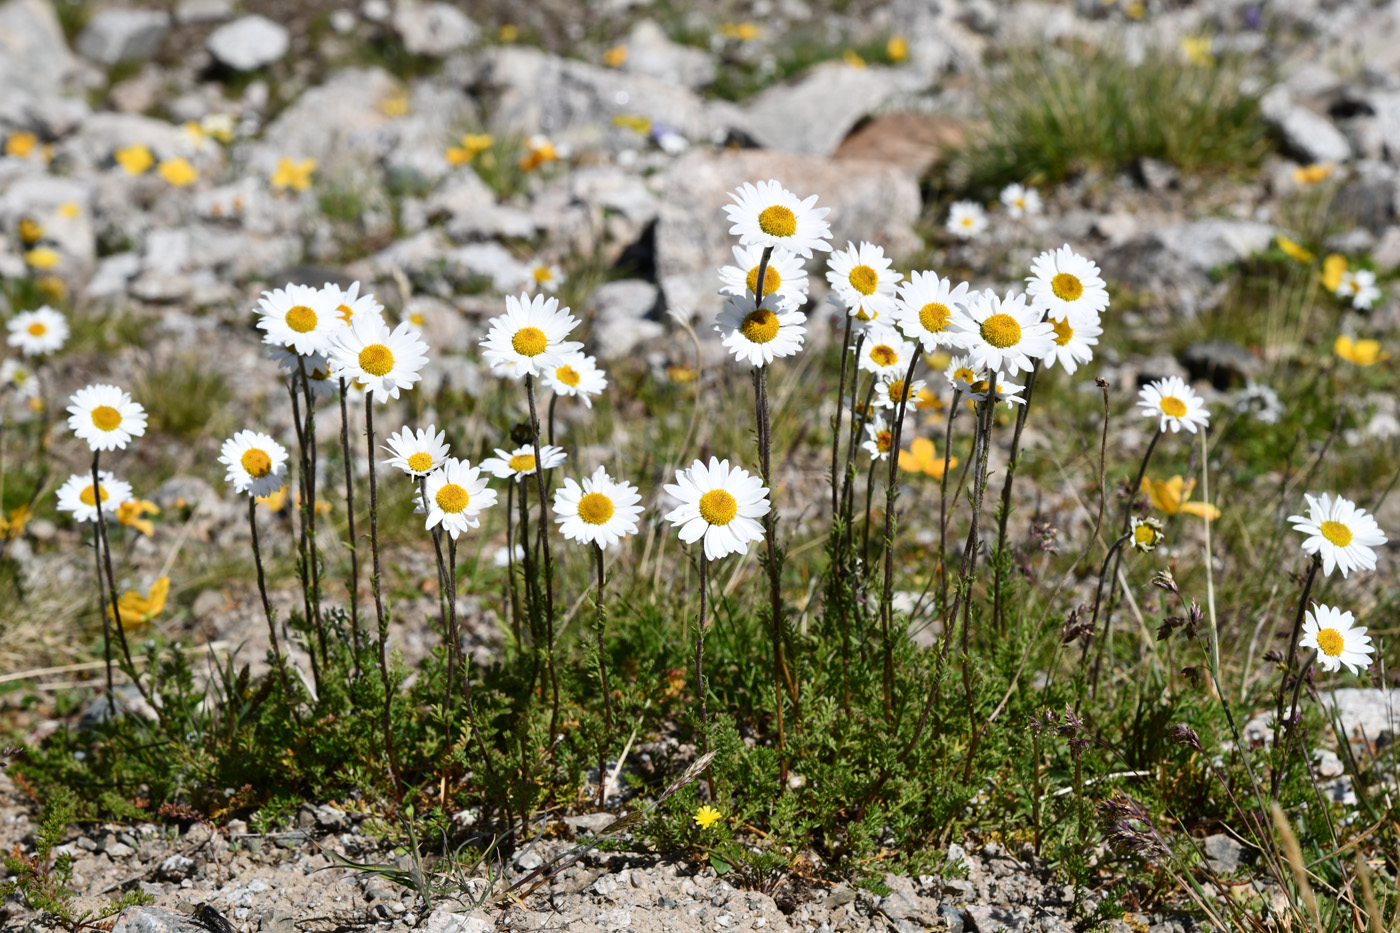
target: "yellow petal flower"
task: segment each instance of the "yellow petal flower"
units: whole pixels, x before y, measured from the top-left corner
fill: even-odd
[[[1366,367],[1374,365],[1379,362],[1389,359],[1390,355],[1387,351],[1381,351],[1379,341],[1371,339],[1354,340],[1346,335],[1342,335],[1337,337],[1334,343],[1334,352],[1341,358],[1355,365]]]
[[[707,829],[722,818],[722,813],[716,808],[709,806],[702,806],[696,812],[694,816],[694,822],[702,829]]]
[[[119,505],[116,512],[117,518],[120,524],[133,528],[145,536],[153,536],[154,522],[143,516],[160,514],[160,510],[154,503],[148,500],[129,500]]]
[[[311,177],[317,167],[317,159],[311,158],[298,161],[285,157],[281,157],[269,183],[276,190],[292,190],[298,192],[303,192],[309,189],[312,183]]]
[[[894,35],[888,41],[886,47],[886,54],[891,62],[900,63],[907,59],[909,50],[907,39],[902,35]]]
[[[757,39],[762,33],[761,27],[751,22],[742,22],[740,23],[723,23],[720,27],[721,35],[725,38],[740,41],[751,41]]]
[[[154,581],[145,596],[133,591],[125,591],[118,599],[116,608],[108,606],[108,614],[115,622],[119,612],[121,625],[124,630],[151,623],[163,610],[167,599],[170,583],[169,576],[161,576]]]
[[[35,133],[24,131],[10,133],[5,145],[4,154],[11,157],[25,158],[32,154],[38,143],[38,138]]]
[[[628,49],[626,45],[619,45],[605,51],[603,55],[603,62],[606,66],[616,68],[620,67],[627,61],[628,55]]]
[[[920,472],[941,480],[944,474],[944,462],[942,457],[937,455],[933,441],[926,438],[916,438],[912,441],[910,450],[900,450],[898,460],[900,468],[913,472]],[[960,461],[955,457],[950,457],[948,463],[949,470],[956,467]]]
[[[141,143],[117,149],[114,155],[114,160],[129,174],[134,176],[143,174],[151,168],[155,161],[150,149]]]
[[[1212,521],[1218,519],[1221,513],[1214,505],[1187,502],[1195,484],[1194,479],[1188,480],[1178,474],[1164,481],[1154,480],[1144,477],[1140,490],[1146,493],[1153,508],[1168,515],[1189,514],[1204,516],[1208,513]]]
[[[198,180],[199,174],[196,168],[186,159],[181,157],[160,162],[158,173],[166,182],[175,187],[186,187]]]
[[[44,235],[44,229],[41,224],[29,217],[25,217],[20,220],[18,231],[20,238],[24,244],[31,245],[42,239]]]
[[[1321,282],[1328,291],[1335,292],[1339,286],[1343,275],[1348,270],[1348,261],[1344,255],[1333,253],[1324,258],[1322,266]]]
[[[1311,263],[1315,257],[1313,253],[1294,241],[1280,235],[1275,238],[1279,247],[1286,255],[1298,262],[1304,264]]]
[[[1296,168],[1293,175],[1295,182],[1301,185],[1313,185],[1325,180],[1334,172],[1335,165],[1331,163],[1316,163]]]
[[[24,255],[24,259],[30,267],[43,271],[51,270],[59,264],[62,256],[55,250],[48,247],[40,247],[27,251]]]

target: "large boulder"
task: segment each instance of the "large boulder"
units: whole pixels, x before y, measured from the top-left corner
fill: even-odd
[[[215,29],[206,40],[206,48],[220,64],[237,71],[254,71],[281,60],[290,48],[290,34],[285,27],[263,16],[256,14],[242,17]]]
[[[94,15],[78,38],[78,49],[88,59],[103,65],[112,65],[122,62],[146,59],[155,54],[169,29],[170,17],[165,11],[150,9],[118,9],[102,9]]]
[[[841,62],[827,62],[814,67],[793,81],[768,87],[745,106],[746,129],[750,137],[766,148],[818,156],[831,156],[860,120],[877,109],[894,94],[896,87],[892,72],[888,68],[850,66]]]
[[[51,4],[40,0],[9,0],[0,5],[0,84],[6,97],[20,93],[40,98],[61,95],[66,81],[74,72],[76,62],[65,41],[61,26]]]
[[[1275,235],[1275,229],[1270,225],[1253,221],[1214,218],[1162,226],[1132,237],[1103,253],[1100,262],[1105,278],[1150,295],[1154,302],[1182,313],[1192,314],[1204,309],[1212,286],[1212,272],[1232,265],[1267,248]]]

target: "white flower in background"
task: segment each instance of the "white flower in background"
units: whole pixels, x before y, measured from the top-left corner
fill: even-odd
[[[962,282],[953,287],[951,279],[943,279],[932,272],[916,271],[911,273],[909,281],[900,286],[898,302],[894,314],[894,322],[909,338],[920,342],[925,353],[941,348],[957,346],[956,333],[951,327],[955,307],[968,300],[968,283]]]
[[[100,471],[98,490],[94,493],[91,474],[74,474],[56,491],[57,508],[61,511],[70,513],[76,522],[93,522],[97,520],[99,508],[104,512],[114,515],[117,505],[132,499],[132,488],[129,483],[117,479],[109,471]]]
[[[728,461],[711,457],[708,466],[697,459],[691,467],[677,471],[675,484],[666,484],[665,490],[680,501],[680,505],[665,515],[665,519],[679,529],[680,540],[688,544],[703,539],[705,559],[715,560],[728,554],[746,551],[749,543],[762,540],[763,528],[759,521],[769,510],[768,491],[759,478],[740,468],[731,468]]]
[[[1202,427],[1208,426],[1210,415],[1203,400],[1179,377],[1174,376],[1149,383],[1140,390],[1140,406],[1144,417],[1160,417],[1159,431],[1165,432],[1169,429],[1177,434],[1183,427],[1189,432],[1194,434],[1198,425]]]
[[[863,309],[872,316],[892,313],[895,309],[896,290],[903,274],[891,270],[891,260],[885,256],[883,248],[863,240],[858,246],[849,242],[846,250],[833,252],[828,262],[829,270],[826,277],[834,292],[849,309]]]
[[[946,227],[949,232],[962,239],[970,239],[987,230],[988,222],[985,210],[980,204],[970,201],[957,201],[951,205]]]
[[[806,314],[796,310],[785,310],[778,295],[773,293],[765,296],[760,306],[754,308],[754,295],[749,293],[742,297],[730,297],[716,320],[714,330],[722,335],[722,343],[735,357],[737,361],[757,367],[771,363],[774,359],[796,355],[802,348],[805,331]]]
[[[1344,664],[1353,675],[1369,667],[1374,649],[1366,627],[1355,626],[1352,613],[1315,603],[1313,609],[1306,612],[1302,634],[1299,639],[1298,646],[1315,649],[1318,666],[1329,672],[1335,672]]]
[[[1071,327],[1070,319],[1058,320],[1051,318],[1048,322],[1052,326],[1054,334],[1053,344],[1045,359],[1047,369],[1059,363],[1068,374],[1073,374],[1081,364],[1089,363],[1093,357],[1093,348],[1102,332],[1095,314],[1092,319]]]
[[[881,414],[875,413],[873,418],[866,423],[865,428],[866,439],[862,444],[862,448],[868,452],[874,460],[884,461],[888,459],[893,441],[893,433],[891,427]]]
[[[318,352],[305,356],[298,354],[290,348],[268,344],[268,354],[285,377],[299,385],[303,368],[308,382],[311,388],[314,400],[319,401],[333,397],[338,387],[338,380],[334,378],[329,358],[324,354]]]
[[[952,356],[944,373],[949,383],[954,389],[966,394],[973,385],[982,378],[981,369],[965,354]]]
[[[443,466],[429,474],[425,481],[427,515],[424,529],[430,530],[439,525],[455,540],[461,533],[480,526],[479,513],[497,502],[497,493],[488,487],[488,479],[480,474],[480,470],[468,462],[449,458]]]
[[[1352,569],[1374,570],[1376,566],[1376,548],[1384,545],[1388,540],[1372,516],[1349,500],[1339,496],[1335,500],[1326,493],[1316,498],[1307,494],[1308,515],[1288,516],[1294,528],[1307,536],[1301,546],[1305,554],[1321,556],[1324,575],[1330,576],[1334,569],[1340,569],[1344,579]]]
[[[346,324],[352,324],[358,315],[372,315],[383,319],[383,307],[371,293],[359,294],[360,282],[355,280],[348,289],[342,289],[333,283],[325,283],[321,290],[326,303],[334,312],[338,318]]]
[[[746,183],[729,197],[736,203],[725,206],[725,212],[732,225],[728,233],[739,236],[744,246],[781,247],[807,259],[811,258],[813,250],[830,251],[829,224],[823,219],[829,212],[829,208],[816,208],[817,195],[813,195],[803,200],[784,188],[775,178],[758,184]]]
[[[1335,291],[1339,297],[1351,297],[1353,308],[1360,310],[1369,310],[1382,293],[1376,283],[1376,274],[1371,270],[1360,269],[1343,271]]]
[[[526,269],[527,274],[524,278],[524,289],[554,293],[567,280],[561,266],[543,261],[537,261]]]
[[[558,365],[544,373],[544,382],[558,395],[576,397],[582,400],[587,408],[591,408],[592,398],[602,393],[607,387],[606,375],[594,358],[580,351],[575,351],[562,356]]]
[[[995,377],[995,402],[1005,402],[1009,408],[1017,404],[1024,405],[1026,400],[1020,394],[1026,386],[1011,383],[1005,379],[1004,375],[997,373]],[[982,402],[986,401],[992,383],[985,372],[967,389],[967,397],[973,401]]]
[[[579,322],[556,298],[523,294],[519,297],[506,296],[506,313],[489,320],[489,333],[481,340],[482,356],[496,374],[513,378],[529,375],[541,375],[559,366],[563,356],[582,349],[582,344],[565,339]]]
[[[278,491],[285,483],[287,475],[286,463],[290,457],[285,448],[273,438],[265,433],[246,430],[237,433],[223,443],[219,460],[226,468],[225,481],[233,485],[236,492],[248,492],[252,498],[264,497]]]
[[[38,309],[19,312],[6,323],[9,333],[7,344],[16,348],[26,357],[42,356],[59,351],[71,333],[64,314],[45,304]]]
[[[533,445],[524,445],[510,452],[495,448],[496,457],[483,460],[479,467],[497,478],[509,478],[519,481],[522,477],[532,475],[536,472],[537,464]],[[541,445],[539,459],[546,470],[551,469],[563,463],[567,457],[566,451],[556,446]]]
[[[1031,264],[1032,275],[1027,277],[1026,293],[1032,308],[1050,319],[1067,320],[1076,328],[1090,323],[1099,324],[1099,316],[1109,306],[1109,297],[1105,283],[1096,264],[1064,245],[1057,250],[1043,252]]]
[[[68,427],[94,451],[123,449],[132,438],[142,436],[146,430],[147,418],[144,408],[132,400],[128,393],[116,386],[105,384],[93,384],[77,391],[70,399]]]
[[[1034,188],[1014,183],[1006,186],[999,195],[1000,202],[1006,208],[1008,216],[1014,219],[1019,219],[1025,215],[1042,213],[1042,201],[1038,191]]]
[[[592,543],[601,548],[615,547],[625,536],[636,534],[643,509],[640,505],[641,497],[636,487],[610,478],[603,467],[599,468],[580,484],[571,478],[565,478],[563,487],[555,491],[553,507],[561,534],[567,539],[582,543]]]
[[[1257,384],[1251,380],[1237,395],[1234,407],[1235,413],[1250,414],[1261,422],[1270,424],[1277,423],[1285,410],[1277,392],[1267,385]]]
[[[860,345],[860,354],[857,362],[860,370],[873,373],[888,379],[902,378],[918,348],[914,342],[905,340],[898,330],[893,327],[881,324],[873,324],[866,331],[864,340]]]
[[[773,250],[765,275],[764,295],[775,294],[785,309],[798,309],[806,302],[808,290],[807,272],[800,257],[780,247]],[[720,294],[742,298],[757,292],[758,267],[765,248],[756,246],[733,246],[733,253],[737,266],[723,266],[720,271],[721,283]]]
[[[1051,324],[1042,320],[1038,312],[1026,305],[1026,295],[1008,292],[1004,298],[998,298],[994,292],[987,290],[970,294],[966,302],[956,307],[953,323],[954,330],[975,367],[1004,373],[1009,376],[1030,370],[1035,362],[1046,357],[1054,345],[1054,332]]]
[[[34,370],[20,360],[11,358],[0,363],[0,387],[7,387],[12,388],[18,398],[25,399],[33,399],[38,397],[40,387],[38,377]]]
[[[405,427],[399,432],[390,435],[384,448],[394,455],[385,461],[386,465],[400,470],[413,477],[423,477],[444,464],[449,456],[449,445],[445,442],[446,431],[436,431],[435,424],[429,424],[426,429],[415,430]]]
[[[872,401],[873,407],[880,409],[894,409],[902,400],[907,406],[915,404],[920,394],[926,386],[925,380],[915,380],[907,385],[902,376],[895,378],[877,380]]]
[[[348,327],[344,326],[334,335],[331,345],[330,360],[336,376],[362,385],[375,401],[382,403],[391,398],[398,398],[401,389],[411,389],[421,378],[421,371],[427,363],[427,346],[408,322],[400,323],[392,332],[382,318],[371,314],[354,317]]]

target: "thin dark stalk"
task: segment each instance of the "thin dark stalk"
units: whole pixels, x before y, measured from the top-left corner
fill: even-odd
[[[775,720],[780,768],[779,793],[786,789],[788,768],[786,754],[783,687],[786,671],[782,638],[783,621],[781,587],[781,568],[777,552],[776,537],[777,508],[776,496],[771,477],[771,440],[766,376],[767,365],[754,369],[753,375],[762,478],[770,498],[770,507],[764,516],[766,561],[769,586],[769,607],[775,704]],[[771,249],[766,249],[759,266],[759,281],[761,290]]]
[[[863,564],[869,566],[869,544],[871,520],[871,513],[875,476],[880,461],[877,455],[872,455],[871,462],[867,475],[867,480],[863,515],[862,520],[862,536],[861,555]]]
[[[455,538],[450,539],[449,548],[452,555],[450,566],[443,558],[441,523],[430,531],[432,538],[438,572],[439,592],[443,595],[442,606],[443,637],[447,655],[446,694],[444,704],[445,736],[445,748],[452,749],[451,698],[455,688],[455,663],[458,645],[455,624]],[[420,494],[425,511],[430,507],[426,493],[426,477],[419,477]]]
[[[359,581],[357,540],[355,528],[354,488],[352,455],[349,437],[348,410],[346,395],[348,387],[346,379],[340,378],[339,383],[339,399],[342,422],[341,427],[341,441],[344,460],[347,519],[347,530],[349,539],[350,567],[349,598],[350,604],[352,645],[354,656],[354,668],[356,679],[361,675],[360,661],[361,635],[358,607],[358,587]]]
[[[843,334],[839,349],[841,361],[836,409],[832,419],[832,435],[831,479],[832,511],[833,521],[837,518],[839,507],[839,488],[838,476],[842,413],[848,366],[849,348],[853,317],[846,312]]]
[[[847,534],[850,534],[849,521],[851,514],[851,488],[854,482],[853,467],[855,457],[854,452],[860,427],[859,411],[858,407],[860,372],[858,365],[852,375],[850,405],[851,420],[848,438],[840,501],[841,512],[848,520]],[[866,336],[862,333],[857,336],[853,354],[857,361]],[[870,391],[873,395],[873,376]]]
[[[299,500],[297,511],[299,523],[297,571],[302,590],[303,604],[303,619],[311,626],[315,617],[312,603],[314,589],[311,576],[312,560],[307,506],[310,501],[308,446],[305,421],[301,413],[301,398],[297,389],[297,378],[294,374],[287,382],[293,411],[293,422],[298,444],[298,464],[297,493]],[[318,659],[314,649],[309,652],[317,696],[322,694]]]
[[[382,721],[386,753],[398,800],[403,801],[404,788],[393,735],[391,712],[393,694],[391,689],[387,658],[388,619],[384,607],[381,582],[382,576],[377,529],[377,487],[373,419],[373,393],[365,392],[365,413],[369,470],[370,511],[372,566],[372,589],[375,601],[377,626],[379,641],[378,652],[381,680],[385,695]]]
[[[605,808],[607,783],[606,770],[606,747],[612,736],[613,722],[610,688],[607,672],[604,632],[606,621],[605,592],[606,581],[603,548],[595,544],[594,548],[596,561],[597,583],[597,590],[595,602],[596,618],[595,632],[596,631],[600,684],[603,696],[605,717],[605,734],[600,748],[599,761],[599,778],[597,803],[600,809]]]
[[[975,574],[979,549],[976,534],[979,528],[988,480],[988,465],[991,436],[997,399],[996,373],[989,373],[988,389],[984,407],[983,440],[974,487],[973,533],[969,539],[969,550],[965,551],[965,557],[969,562],[969,574]],[[963,658],[963,680],[970,734],[969,746],[965,757],[964,782],[970,781],[980,734],[976,717],[971,674],[970,630],[972,598],[970,588],[963,594],[963,616],[961,650]]]
[[[1288,679],[1293,670],[1300,635],[1309,597],[1321,562],[1321,555],[1313,555],[1298,605],[1290,640],[1286,663],[1281,676],[1276,707],[1272,748],[1278,750],[1284,707],[1284,695],[1287,690]],[[1287,759],[1287,739],[1284,754],[1271,777],[1271,797],[1277,798]],[[1294,732],[1293,724],[1297,714],[1297,702],[1301,685],[1304,678],[1301,670],[1296,679],[1289,716],[1289,740]]]
[[[1024,402],[1018,410],[1001,497],[1000,511],[998,517],[997,555],[1001,555],[1005,551],[1008,519],[1011,508],[1012,489],[1019,462],[1020,443],[1038,372],[1038,363],[1031,368],[1023,396]],[[1004,574],[1004,563],[999,558],[994,565],[993,600],[993,621],[998,632],[1002,631],[1002,586]]]
[[[307,495],[303,504],[308,513],[308,536],[312,590],[313,617],[310,621],[314,628],[323,666],[329,666],[327,641],[321,604],[320,571],[319,549],[317,539],[315,514],[318,452],[315,424],[315,409],[313,395],[305,369],[305,357],[298,355],[298,363],[306,408],[306,421],[305,432],[308,468],[306,474]]]
[[[267,592],[260,548],[260,543],[256,520],[256,501],[250,494],[248,508],[248,518],[257,575],[258,586],[267,622],[271,649],[284,697],[299,729],[303,726],[298,704],[291,691],[286,671],[286,661],[281,651],[276,631],[275,618]]]
[[[514,638],[518,649],[523,647],[523,635],[521,631],[515,556],[514,488],[516,483],[507,483],[507,501],[506,505],[507,537],[506,545],[507,553],[508,588],[510,619]]]
[[[945,450],[942,475],[940,477],[939,563],[940,585],[940,609],[945,609],[947,605],[948,582],[946,540],[948,522],[947,497],[947,479],[951,461],[951,437],[960,399],[961,389],[955,385],[945,431]]]
[[[884,659],[883,686],[884,713],[887,721],[891,720],[894,673],[893,654],[893,575],[895,520],[895,504],[898,494],[898,462],[902,439],[902,426],[907,410],[912,381],[921,353],[915,351],[905,375],[901,397],[897,402],[891,437],[884,523],[884,573],[880,612]],[[872,481],[874,464],[872,461]]]
[[[531,434],[536,466],[535,473],[539,498],[540,515],[538,533],[539,545],[542,552],[543,567],[548,669],[551,683],[552,701],[550,732],[550,748],[558,731],[560,704],[558,680],[555,662],[555,642],[551,555],[548,538],[547,493],[540,449],[540,425],[536,407],[533,374],[526,374],[525,381],[531,424]]]
[[[552,393],[547,412],[547,428],[548,444],[552,446],[555,440],[555,411],[558,398],[558,393]]]
[[[709,560],[703,553],[703,540],[699,563],[699,584],[700,598],[695,655],[696,679],[700,716],[700,741],[702,757],[709,753],[707,702],[706,686],[703,671],[703,651],[706,626],[708,567]],[[710,788],[711,797],[713,797],[713,781],[707,777]]]

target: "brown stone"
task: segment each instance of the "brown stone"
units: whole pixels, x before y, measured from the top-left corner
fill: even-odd
[[[890,163],[922,177],[950,150],[963,145],[968,134],[965,122],[947,116],[903,111],[876,116],[856,128],[841,144],[835,154],[836,158],[869,160]]]

